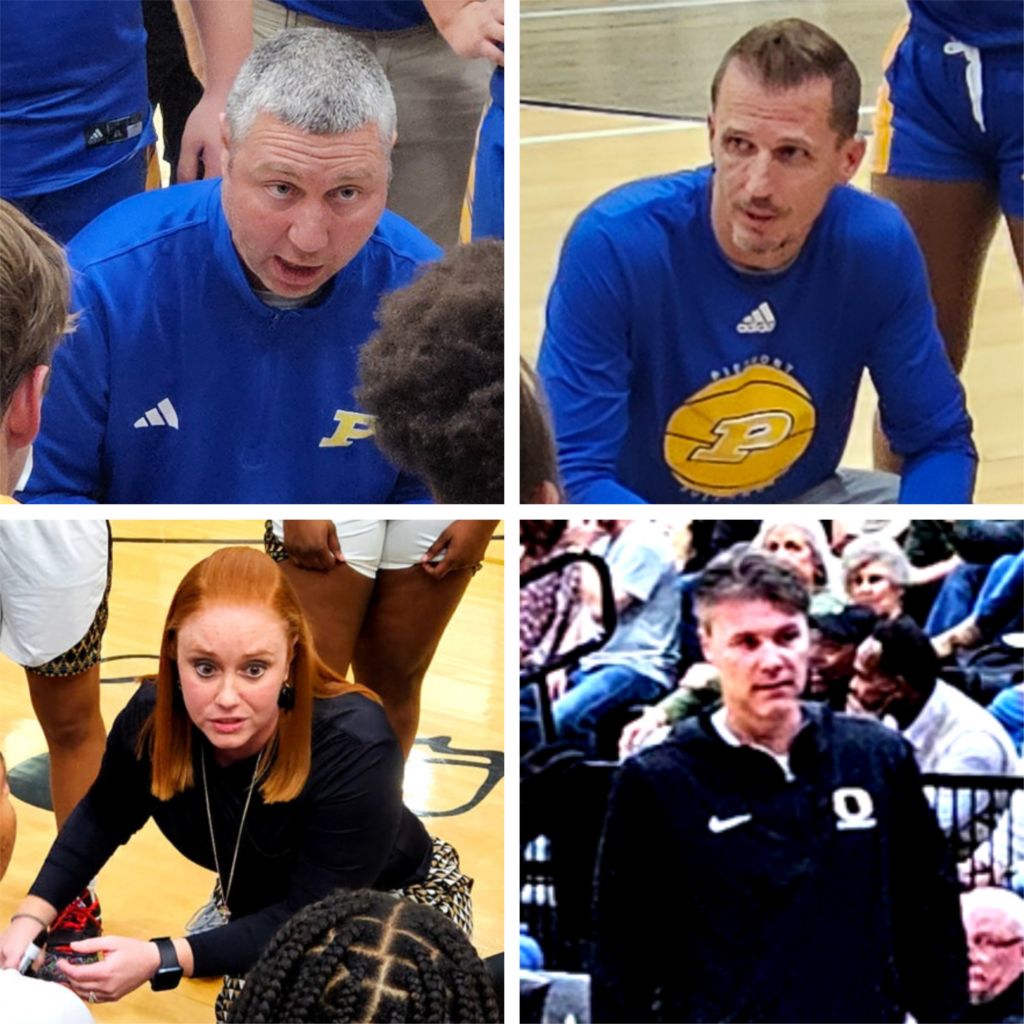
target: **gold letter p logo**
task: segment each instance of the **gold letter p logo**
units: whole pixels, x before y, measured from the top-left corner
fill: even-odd
[[[321,439],[318,447],[327,447],[350,446],[353,442],[372,436],[374,432],[374,417],[361,413],[338,410],[334,415],[334,420],[339,424],[333,435]]]

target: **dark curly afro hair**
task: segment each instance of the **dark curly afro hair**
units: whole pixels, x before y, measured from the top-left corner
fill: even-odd
[[[429,264],[411,285],[385,296],[376,314],[380,328],[363,347],[360,358],[361,385],[356,395],[363,408],[376,417],[376,442],[383,453],[399,467],[424,478],[438,502],[501,503],[504,499],[504,278],[503,242],[485,240],[452,249],[441,261]]]

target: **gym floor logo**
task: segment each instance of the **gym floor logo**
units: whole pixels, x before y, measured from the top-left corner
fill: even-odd
[[[446,773],[456,785],[452,788],[465,794],[465,799],[454,808],[441,810],[425,810],[408,805],[420,817],[454,817],[468,812],[482,803],[504,776],[504,755],[502,751],[451,747],[451,737],[447,736],[417,738],[414,746],[427,748],[430,752],[422,758],[429,765],[441,766],[441,770],[450,769]],[[483,771],[482,779],[477,775],[477,771]],[[474,769],[465,773],[460,769]],[[407,782],[407,794],[410,787]]]
[[[687,399],[669,417],[664,436],[664,458],[676,481],[692,491],[717,497],[734,497],[765,489],[777,481],[803,455],[812,440],[816,425],[816,412],[809,392],[785,369],[756,362],[736,374],[719,378]]]

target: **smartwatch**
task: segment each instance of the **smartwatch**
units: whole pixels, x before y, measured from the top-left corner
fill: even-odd
[[[177,987],[183,975],[183,970],[179,963],[173,941],[168,937],[162,937],[149,940],[157,945],[160,955],[160,965],[151,981],[151,987],[153,991],[164,991],[173,989]]]

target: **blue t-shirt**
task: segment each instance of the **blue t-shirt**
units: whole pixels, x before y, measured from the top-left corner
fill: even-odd
[[[274,0],[290,9],[329,22],[367,30],[387,31],[414,28],[430,20],[428,13],[421,0]]]
[[[388,463],[374,444],[372,421],[353,398],[360,347],[375,328],[374,314],[382,295],[408,283],[421,263],[437,258],[441,249],[398,216],[386,211],[367,243],[328,285],[325,297],[314,307],[283,311],[264,304],[252,291],[233,245],[221,202],[220,178],[134,196],[100,215],[72,241],[68,255],[75,272],[74,307],[83,312],[77,329],[57,350],[25,497],[30,501],[340,503],[425,500],[426,488]]]
[[[625,664],[659,683],[666,690],[673,686],[679,654],[681,601],[676,585],[678,574],[675,569],[673,553],[663,529],[650,522],[635,519],[618,536],[593,546],[594,554],[602,556],[606,561],[615,591],[628,594],[632,600],[619,612],[616,628],[608,642],[596,652],[583,658],[581,664],[583,668],[612,664]]]
[[[909,0],[913,28],[927,30],[978,48],[1014,47],[1019,51],[1024,44],[1024,4],[1016,0]]]
[[[79,184],[130,158],[139,148],[156,141],[147,94],[146,39],[140,3],[100,0],[2,0],[0,11],[0,193],[7,198],[40,195]]]
[[[565,242],[549,302],[538,366],[552,410],[562,475],[571,502],[779,502],[792,500],[827,479],[837,469],[847,441],[862,373],[868,369],[879,392],[886,435],[904,460],[901,502],[969,502],[976,460],[961,386],[952,372],[937,330],[919,248],[897,208],[848,186],[834,189],[797,259],[779,273],[744,272],[725,260],[710,224],[711,167],[625,185],[600,199],[580,215]]]

